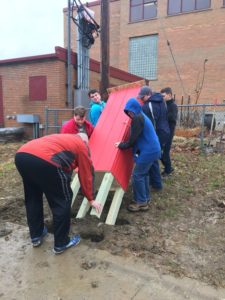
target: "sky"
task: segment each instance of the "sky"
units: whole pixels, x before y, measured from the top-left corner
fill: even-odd
[[[55,46],[59,46],[63,47],[63,8],[66,8],[68,4],[68,0],[0,0],[0,60],[14,58],[45,54],[54,53],[55,51]],[[83,1],[84,3],[94,1],[90,0],[88,1]]]

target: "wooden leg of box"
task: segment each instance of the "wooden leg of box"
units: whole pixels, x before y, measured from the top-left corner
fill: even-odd
[[[85,217],[85,216],[87,213],[90,207],[89,201],[87,200],[88,199],[84,197],[84,198],[81,205],[76,217],[77,218],[81,218]]]
[[[71,184],[71,188],[73,192],[73,194],[71,206],[72,207],[78,192],[80,187],[80,184],[78,174],[76,174]]]
[[[112,184],[114,179],[114,176],[110,173],[105,173],[105,174],[101,183],[97,196],[95,200],[99,203],[101,203],[102,207],[103,208],[107,197]],[[93,208],[92,207],[91,214],[92,215],[96,215],[99,219],[101,215],[101,213],[97,213],[97,211]]]
[[[107,218],[105,223],[109,225],[115,225],[117,217],[122,201],[124,193],[125,193],[123,189],[121,188],[117,188],[114,195],[110,208],[109,212],[108,213]]]

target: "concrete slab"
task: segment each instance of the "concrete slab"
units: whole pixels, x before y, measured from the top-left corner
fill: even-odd
[[[127,258],[114,256],[105,251],[98,250],[89,248],[81,242],[77,247],[70,249],[61,255],[54,255],[52,251],[53,240],[53,236],[49,234],[40,248],[32,248],[30,242],[27,228],[13,224],[7,223],[5,229],[8,234],[0,238],[0,267],[0,300],[17,300],[41,300],[101,300],[99,299],[110,300],[120,299],[127,300],[172,300],[188,299],[195,300],[225,300],[225,289],[216,289],[197,281],[186,278],[180,279],[165,275],[160,274],[155,270],[131,258]]]

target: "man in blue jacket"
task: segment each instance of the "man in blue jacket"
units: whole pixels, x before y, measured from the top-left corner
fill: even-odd
[[[148,204],[150,200],[149,179],[149,171],[154,162],[160,158],[161,154],[161,150],[159,141],[153,126],[151,122],[145,115],[142,111],[141,105],[134,97],[128,100],[125,106],[124,112],[132,119],[131,124],[131,132],[129,140],[125,142],[118,142],[114,145],[122,150],[127,149],[132,147],[133,157],[135,164],[132,176],[132,184],[133,190],[134,202],[130,203],[127,209],[132,212],[143,211],[149,210]],[[160,173],[154,175],[160,177]]]
[[[163,153],[166,144],[169,138],[170,132],[169,126],[167,118],[167,110],[166,105],[161,94],[156,92],[153,93],[149,86],[143,86],[140,90],[138,97],[142,100],[142,110],[151,121],[154,127],[159,140],[162,152]],[[163,187],[161,177],[154,176],[160,172],[160,167],[157,159],[152,166],[149,173],[150,179],[150,186],[156,191],[160,191]]]
[[[91,101],[90,104],[90,109],[89,116],[91,124],[95,127],[101,114],[104,109],[105,105],[105,102],[101,100],[101,97],[99,93],[96,89],[93,89],[88,92],[88,95]]]

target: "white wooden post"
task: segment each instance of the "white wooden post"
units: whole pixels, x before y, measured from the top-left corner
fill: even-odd
[[[114,176],[110,173],[105,173],[105,174],[102,181],[97,195],[95,200],[102,205],[102,208],[104,208],[104,205],[110,189],[114,179]],[[101,215],[101,213],[97,213],[97,211],[93,208],[92,207],[91,214],[92,215],[96,215],[99,219]]]
[[[73,194],[71,206],[72,207],[74,203],[76,197],[80,187],[80,184],[78,174],[75,174],[75,176],[71,184],[71,188],[73,192]]]
[[[117,188],[116,190],[111,204],[110,209],[108,213],[107,218],[105,223],[109,225],[115,225],[118,213],[122,202],[123,196],[125,192],[124,191],[121,187]]]

